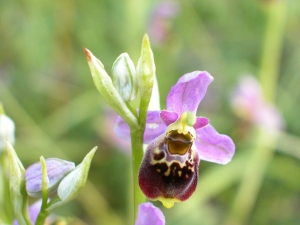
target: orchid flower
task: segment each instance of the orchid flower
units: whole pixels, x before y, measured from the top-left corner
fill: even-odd
[[[197,117],[196,114],[198,106],[206,93],[208,85],[213,81],[213,77],[207,72],[201,71],[196,71],[183,75],[171,89],[166,100],[166,110],[160,110],[148,111],[147,116],[146,127],[144,135],[144,143],[149,144],[146,150],[139,172],[139,185],[144,194],[151,200],[159,200],[168,208],[172,207],[175,202],[183,201],[189,198],[196,189],[198,177],[198,168],[200,160],[208,161],[221,164],[227,164],[231,159],[235,151],[235,146],[231,138],[226,135],[220,134],[209,124],[209,120],[204,117]],[[117,135],[125,139],[130,140],[130,131],[129,127],[121,117],[118,117],[115,125],[115,131]]]

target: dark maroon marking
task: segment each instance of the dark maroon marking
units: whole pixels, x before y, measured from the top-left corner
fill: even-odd
[[[165,154],[164,152],[161,152],[157,154],[154,154],[153,159],[154,157],[154,160],[158,161],[164,158]]]

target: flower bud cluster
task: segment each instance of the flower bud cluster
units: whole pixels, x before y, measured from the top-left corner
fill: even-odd
[[[139,111],[140,115],[143,115],[143,119],[139,118],[139,122],[143,121],[151,99],[152,92],[157,93],[154,97],[156,100],[158,95],[158,90],[152,91],[156,80],[155,75],[155,68],[154,59],[149,40],[147,35],[145,35],[142,44],[142,51],[136,67],[127,53],[122,53],[115,61],[112,68],[112,76],[110,77],[105,70],[103,65],[88,49],[84,49],[92,75],[93,80],[96,87],[109,105],[113,108],[115,112],[123,118],[130,127],[137,127],[139,123],[134,109],[128,103],[136,99],[138,91],[140,95],[140,104]],[[154,87],[158,89],[157,86]]]

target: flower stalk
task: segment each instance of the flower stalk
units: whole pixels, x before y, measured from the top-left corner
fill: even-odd
[[[130,135],[131,135],[132,155],[132,160],[133,178],[133,182],[134,202],[134,218],[136,218],[138,210],[138,206],[145,201],[145,197],[141,190],[139,186],[138,177],[139,170],[140,166],[143,156],[143,132],[141,132],[141,129],[137,128],[139,129],[131,129]]]

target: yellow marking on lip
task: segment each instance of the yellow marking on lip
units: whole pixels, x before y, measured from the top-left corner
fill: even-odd
[[[170,165],[169,167],[168,165],[168,169],[164,174],[165,176],[169,176],[171,171]]]
[[[153,201],[157,200],[161,201],[164,206],[164,207],[168,208],[172,208],[173,207],[175,202],[181,202],[179,199],[175,198],[167,198],[160,196],[158,197],[152,200],[155,200]]]

